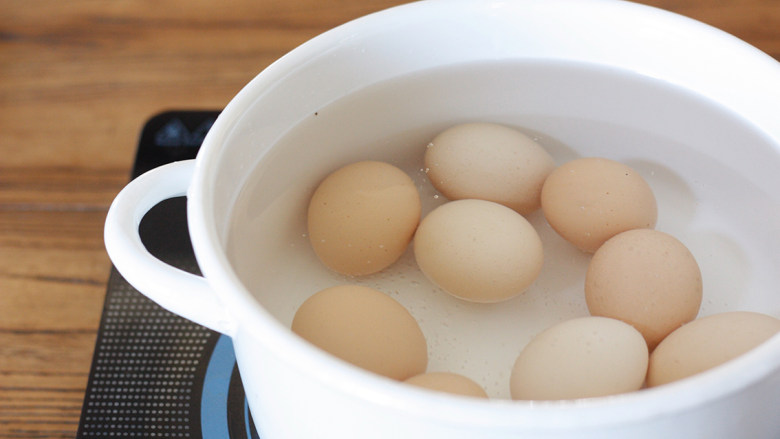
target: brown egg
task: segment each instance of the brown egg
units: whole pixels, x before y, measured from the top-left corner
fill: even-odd
[[[396,380],[405,380],[426,371],[428,357],[426,340],[418,324],[411,314],[398,302],[381,292],[368,287],[353,285],[343,285],[325,289],[308,298],[296,312],[292,324],[293,332],[331,354],[359,367]]]
[[[639,228],[654,228],[657,220],[657,207],[654,195],[650,187],[642,177],[631,168],[618,162],[602,158],[584,158],[569,162],[555,169],[548,177],[544,184],[541,195],[542,210],[551,227],[563,238],[582,250],[592,253],[608,239],[623,231]]]
[[[405,251],[419,222],[421,213],[421,201],[415,185],[409,176],[398,168],[386,163],[374,161],[364,161],[348,165],[329,175],[318,187],[311,198],[308,210],[308,234],[313,249],[322,262],[331,269],[342,274],[357,276],[378,272],[395,262]]]
[[[667,335],[682,325],[694,319],[698,313],[702,298],[702,279],[699,267],[693,255],[679,240],[666,233],[650,229],[637,229],[618,234],[602,245],[593,256],[586,273],[585,294],[587,305],[592,315],[615,318],[631,324],[641,332],[651,350]]]
[[[695,320],[674,331],[661,342],[651,355],[647,379],[648,386],[657,386],[685,378],[715,367],[739,356],[756,347],[776,334],[780,332],[780,319],[756,312],[724,312]]]
[[[483,398],[488,398],[487,394],[481,386],[469,378],[462,375],[449,372],[429,372],[412,377],[406,380],[406,383],[431,390],[465,396],[469,396]]]
[[[427,175],[434,187],[450,200],[474,198],[497,202],[525,215],[537,210],[540,206],[541,189],[545,179],[554,168],[554,160],[537,142],[514,128],[492,123],[466,123],[452,127],[437,135],[427,147],[424,159]]]
[[[497,203],[481,200],[468,199],[449,202],[437,207],[422,220],[414,238],[414,254],[420,270],[434,283],[449,293],[462,299],[475,302],[496,302],[505,300],[520,294],[528,288],[539,275],[543,262],[543,252],[541,240],[533,227],[524,217],[513,210]]]
[[[631,326],[618,320],[601,317],[582,317],[565,321],[549,328],[533,338],[518,356],[511,373],[510,386],[512,398],[518,400],[551,400],[585,398],[617,394],[638,390],[643,385],[648,363],[648,351],[642,335]]]

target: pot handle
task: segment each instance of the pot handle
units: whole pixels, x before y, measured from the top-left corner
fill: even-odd
[[[170,163],[151,170],[133,180],[117,195],[108,211],[104,231],[104,240],[108,254],[117,270],[131,285],[164,308],[207,328],[229,335],[234,332],[235,323],[204,277],[192,274],[163,262],[151,254],[142,243],[139,233],[140,220],[154,206],[165,199],[186,195],[195,167],[195,159]]]

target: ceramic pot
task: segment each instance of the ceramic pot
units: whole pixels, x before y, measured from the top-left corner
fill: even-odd
[[[325,175],[343,164],[363,159],[385,160],[403,168],[418,181],[428,210],[435,202],[420,170],[423,147],[437,132],[456,123],[478,120],[512,125],[537,138],[559,163],[581,156],[602,156],[627,163],[643,174],[655,191],[659,206],[658,228],[676,236],[692,250],[702,269],[705,287],[701,316],[727,310],[752,310],[780,316],[778,253],[780,240],[780,64],[754,47],[707,25],[651,7],[611,0],[430,0],[396,7],[344,24],[305,43],[262,71],[227,105],[208,134],[197,159],[160,167],[131,182],[117,197],[107,217],[105,239],[112,262],[130,283],[168,310],[232,337],[250,409],[261,436],[266,439],[307,438],[690,438],[777,437],[780,433],[780,335],[737,359],[702,374],[664,386],[615,396],[568,401],[512,401],[507,397],[509,371],[515,356],[532,335],[563,319],[587,314],[580,284],[588,256],[567,245],[548,229],[540,212],[529,216],[547,245],[544,271],[532,289],[513,301],[476,308],[433,289],[413,273],[413,259],[395,264],[384,279],[349,280],[321,268],[305,244],[305,207],[312,190]],[[429,343],[431,369],[449,369],[469,375],[489,389],[490,400],[452,396],[418,389],[366,372],[318,350],[288,330],[296,306],[319,288],[352,280],[385,287],[418,318]],[[136,229],[145,212],[162,199],[187,194],[188,225],[202,277],[186,274],[155,259],[143,248]]]

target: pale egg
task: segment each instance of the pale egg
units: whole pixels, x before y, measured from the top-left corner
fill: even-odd
[[[436,208],[422,220],[415,235],[413,247],[417,265],[427,278],[447,292],[461,299],[476,302],[499,302],[521,294],[533,283],[540,273],[543,262],[543,251],[541,239],[534,228],[523,216],[501,204],[482,200],[467,199],[448,202]]]
[[[727,362],[751,350],[780,332],[780,319],[764,314],[753,312],[736,311],[717,314],[695,320],[679,328],[666,337],[652,353],[646,383],[651,387],[673,382],[699,373]]]
[[[585,398],[611,395],[635,391],[642,387],[646,375],[648,360],[648,349],[641,334],[631,326],[618,320],[601,317],[581,317],[559,323],[540,333],[528,343],[517,358],[511,373],[510,382],[511,397],[516,400],[553,400]]]
[[[555,168],[554,160],[545,149],[530,137],[511,127],[493,123],[476,122],[456,125],[440,133],[429,143],[424,156],[425,170],[430,181],[447,199],[454,200],[474,198],[497,202],[525,215],[537,210],[540,206],[541,189],[547,176]]]
[[[416,320],[400,303],[382,292],[368,287],[355,285],[342,285],[325,289],[308,298],[297,310],[292,323],[292,331],[321,349],[356,366],[396,380],[405,380],[426,371],[428,359],[427,342]]]

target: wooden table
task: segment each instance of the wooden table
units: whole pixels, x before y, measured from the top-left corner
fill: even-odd
[[[73,438],[77,428],[108,276],[110,263],[103,246],[102,227],[110,202],[128,178],[140,128],[148,117],[164,109],[219,109],[261,69],[300,43],[347,20],[396,4],[400,0],[232,0],[218,3],[211,0],[0,0],[0,438]],[[687,15],[731,32],[780,60],[780,0],[642,0],[647,3]]]

